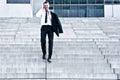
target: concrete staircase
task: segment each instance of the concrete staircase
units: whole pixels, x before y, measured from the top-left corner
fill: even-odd
[[[120,27],[117,25],[120,25],[120,20],[115,18],[108,19],[100,18],[60,18],[61,21],[63,26],[64,31],[64,35],[62,33],[58,39],[55,34],[54,47],[52,61],[52,63],[46,63],[48,62],[42,60],[42,54],[40,44],[40,27],[39,18],[31,18],[33,19],[25,18],[1,18],[0,21],[0,80],[119,80],[120,78],[120,31],[119,33]]]

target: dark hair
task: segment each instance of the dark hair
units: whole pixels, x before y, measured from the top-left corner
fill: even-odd
[[[46,1],[44,2],[42,3],[44,4],[48,3],[50,2]]]

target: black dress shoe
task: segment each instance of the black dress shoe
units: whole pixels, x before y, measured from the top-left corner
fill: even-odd
[[[44,60],[47,58],[43,55],[42,58]]]
[[[53,62],[49,59],[46,60],[50,63]]]

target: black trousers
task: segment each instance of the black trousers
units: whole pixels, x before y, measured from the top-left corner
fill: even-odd
[[[53,40],[54,36],[52,26],[47,25],[43,25],[41,29],[41,46],[43,54],[43,56],[46,56],[46,37],[48,34],[48,50],[49,54],[48,55],[48,59],[51,59],[52,55],[53,45]]]

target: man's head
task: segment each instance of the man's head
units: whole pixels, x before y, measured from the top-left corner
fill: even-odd
[[[50,5],[48,1],[45,1],[43,4],[43,8],[46,10],[48,10]]]

